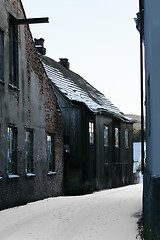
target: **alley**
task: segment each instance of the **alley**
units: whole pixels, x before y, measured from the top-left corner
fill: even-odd
[[[88,239],[97,240],[130,240],[141,239],[136,236],[138,235],[137,226],[138,217],[142,209],[142,184],[138,184],[115,189],[101,191],[82,196],[63,197],[51,198],[28,204],[24,206],[4,210],[0,212],[0,239],[3,240],[56,240],[90,240]]]

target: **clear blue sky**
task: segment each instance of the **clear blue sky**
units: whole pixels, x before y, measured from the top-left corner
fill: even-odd
[[[33,38],[44,38],[47,51],[46,55],[57,61],[61,58],[68,58],[70,63],[70,69],[79,74],[108,98],[124,113],[140,114],[140,84],[139,61],[139,36],[133,19],[138,11],[138,0],[88,0],[47,0],[43,1],[35,0],[31,1],[27,0],[22,0],[25,11],[28,18],[35,17],[49,17],[49,24],[36,24],[30,26]]]

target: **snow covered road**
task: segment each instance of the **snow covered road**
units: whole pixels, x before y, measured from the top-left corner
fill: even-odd
[[[87,195],[81,196],[63,197],[51,198],[28,204],[24,206],[4,210],[0,212],[0,240],[90,240],[88,239],[97,240],[135,240],[138,233],[137,228],[137,224],[138,218],[135,216],[142,211],[142,184],[138,184],[120,188],[102,191]]]

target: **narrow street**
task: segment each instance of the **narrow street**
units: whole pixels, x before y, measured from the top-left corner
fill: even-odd
[[[24,239],[33,240],[90,240],[88,239],[97,240],[130,240],[141,239],[138,236],[137,224],[138,218],[142,210],[142,184],[138,184],[120,188],[102,191],[87,195],[82,196],[49,198],[44,200],[28,204],[24,206],[4,210],[0,212],[0,240],[22,240]]]

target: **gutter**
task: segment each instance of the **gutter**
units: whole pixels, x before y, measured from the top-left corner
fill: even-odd
[[[141,165],[142,175],[144,172],[144,114],[143,97],[143,10],[144,6],[143,5],[142,0],[139,0],[139,22],[140,38],[140,77],[141,93]]]

